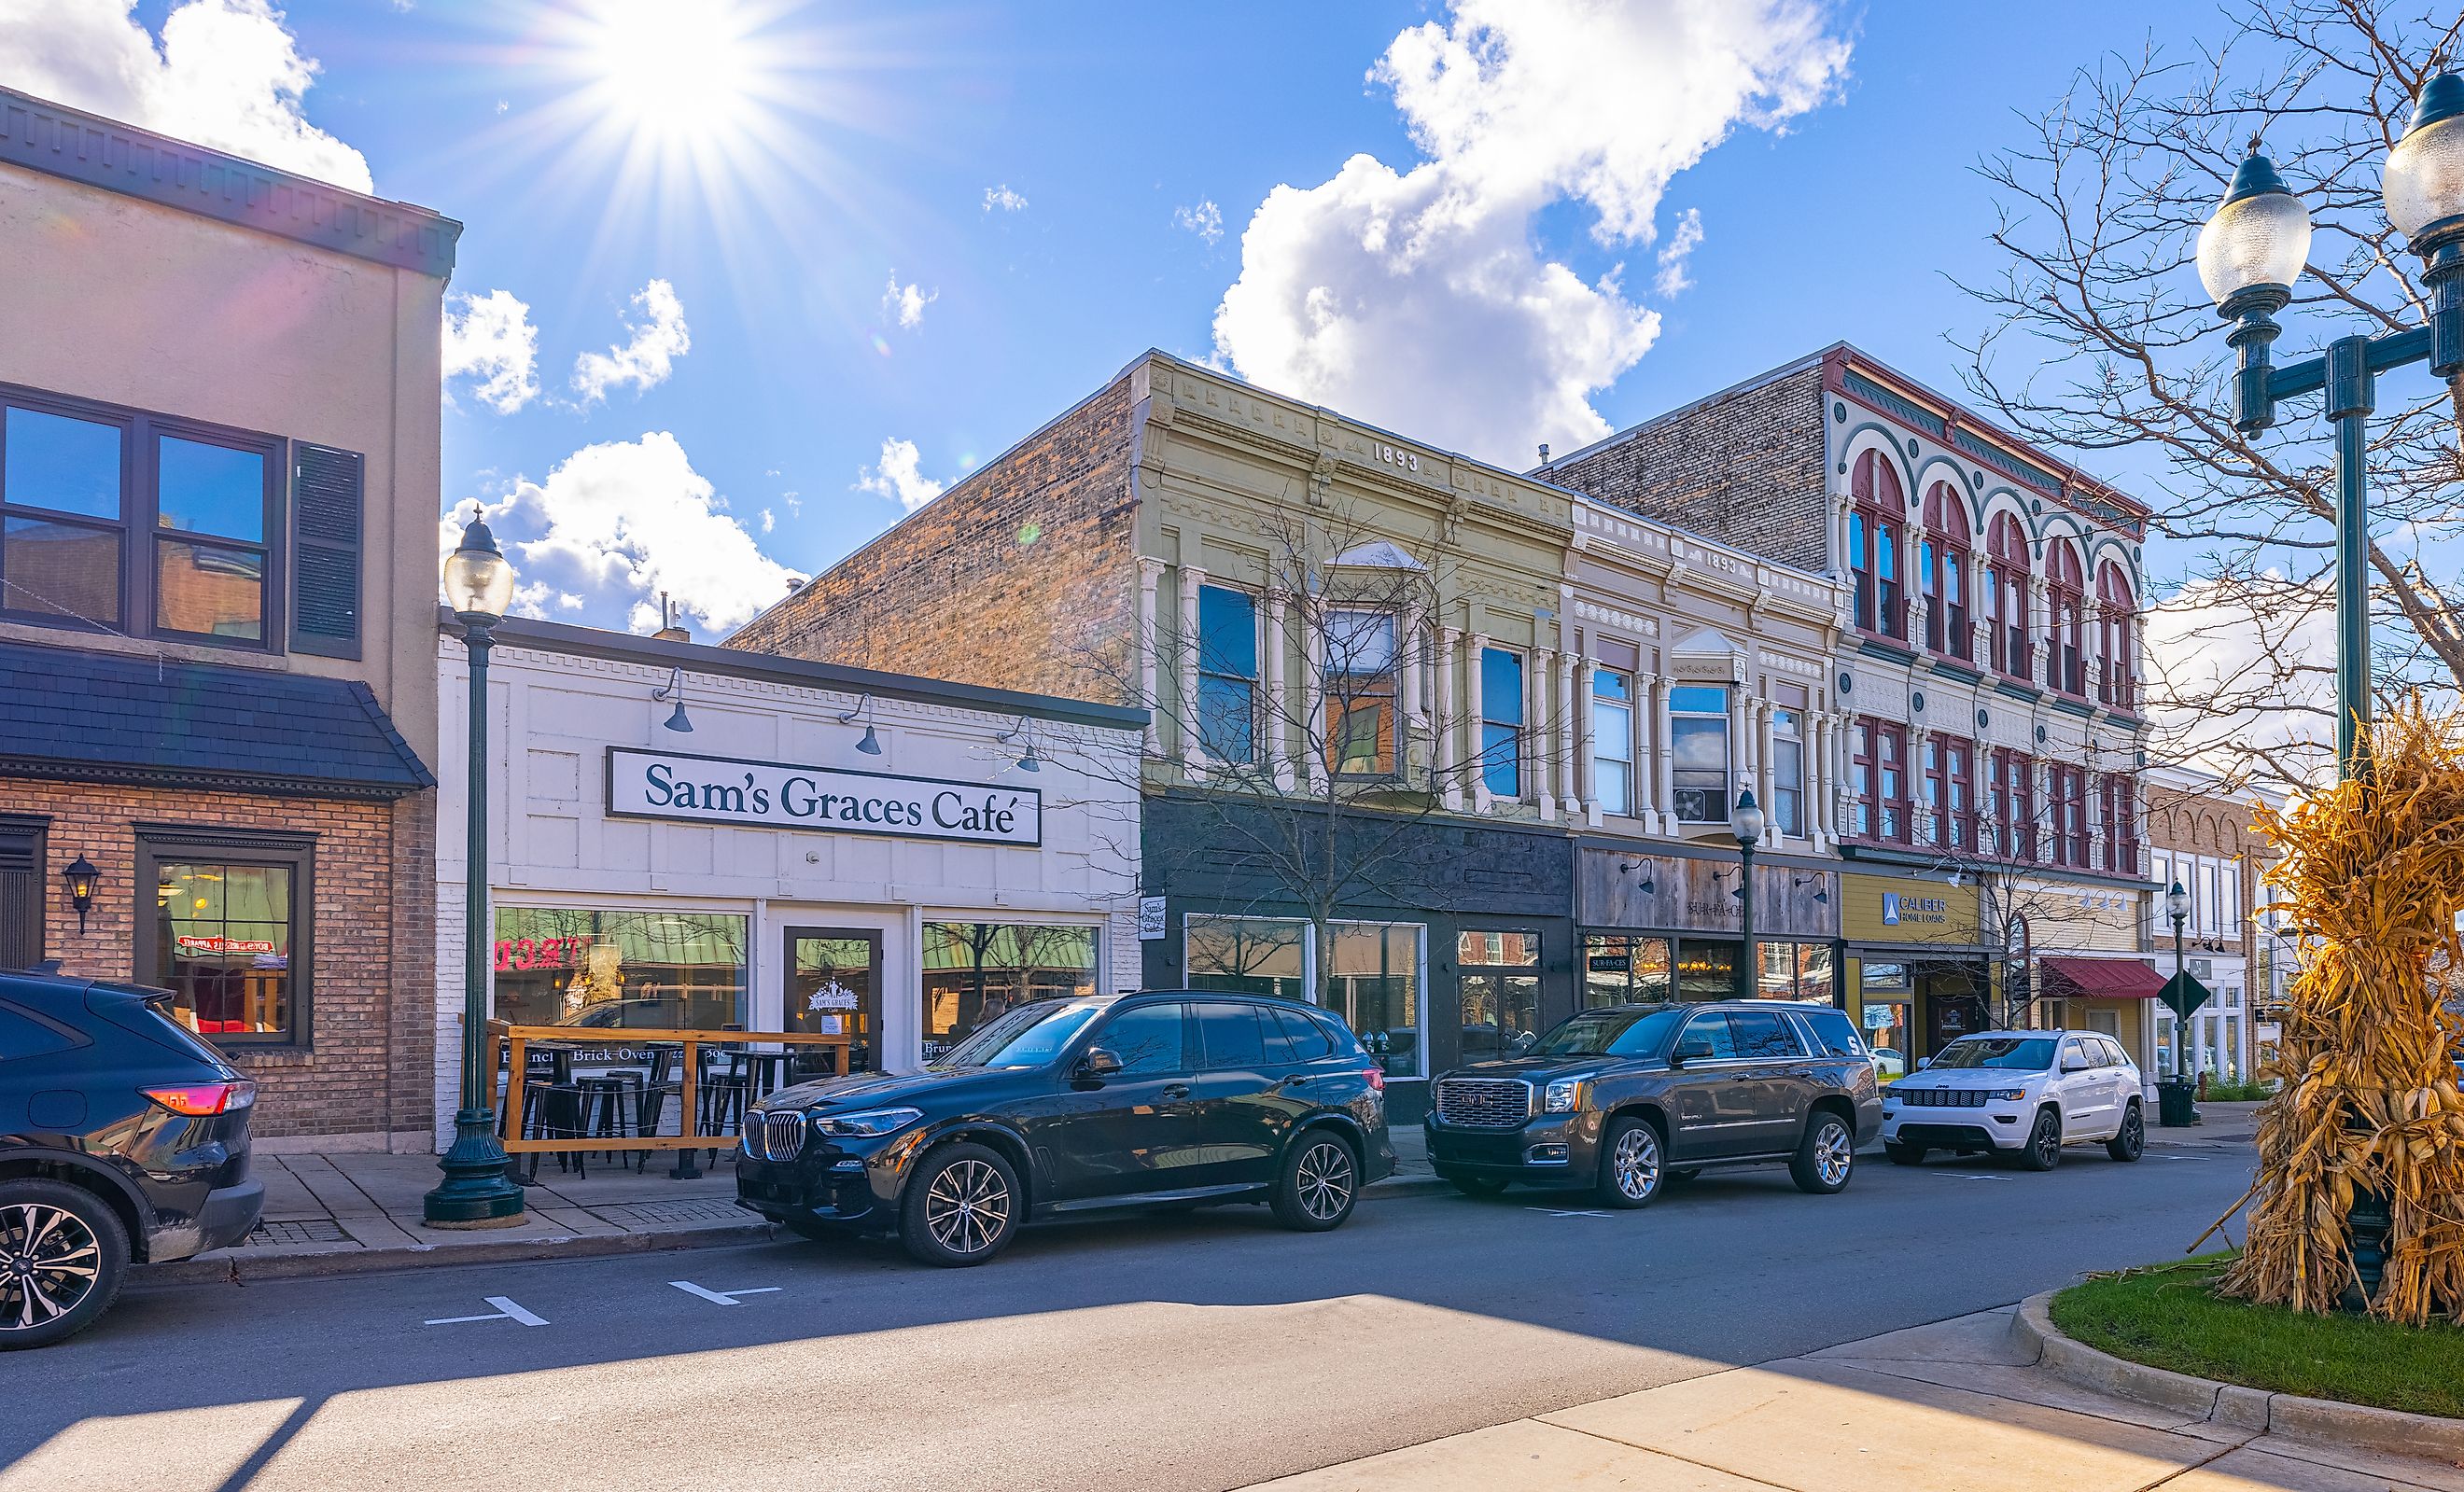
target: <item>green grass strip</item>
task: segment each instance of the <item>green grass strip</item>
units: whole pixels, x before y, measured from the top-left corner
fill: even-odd
[[[2051,1318],[2065,1334],[2099,1349],[2140,1364],[2253,1388],[2446,1417],[2464,1418],[2464,1328],[2440,1324],[2418,1328],[2344,1316],[2318,1317],[2220,1298],[2211,1289],[2232,1255],[2219,1254],[2088,1280],[2055,1296]]]

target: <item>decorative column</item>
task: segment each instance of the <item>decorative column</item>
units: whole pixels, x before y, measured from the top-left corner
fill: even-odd
[[[1744,684],[1732,684],[1728,691],[1728,781],[1725,802],[1715,805],[1717,819],[1725,821],[1740,791],[1752,781],[1753,764],[1751,748],[1753,736],[1751,704],[1746,697]]]
[[[1202,763],[1199,737],[1198,671],[1199,590],[1206,576],[1203,570],[1185,563],[1180,568],[1180,621],[1177,654],[1178,691],[1177,706],[1180,755],[1185,765],[1194,771]]]
[[[1160,701],[1158,693],[1157,658],[1161,644],[1160,622],[1157,611],[1157,592],[1165,565],[1159,558],[1140,557],[1139,622],[1139,680],[1140,701],[1150,713],[1145,732],[1145,751],[1151,758],[1160,751]]]
[[[1554,738],[1560,804],[1570,819],[1581,815],[1585,794],[1576,778],[1577,745],[1586,712],[1576,707],[1577,660],[1573,652],[1562,650],[1557,654],[1556,697],[1560,713]]]
[[[1903,765],[1908,779],[1911,842],[1922,844],[1932,840],[1935,812],[1925,797],[1927,780],[1925,749],[1932,732],[1927,726],[1915,725],[1910,728],[1908,739],[1909,759]]]
[[[1472,764],[1473,806],[1475,812],[1485,814],[1491,809],[1492,801],[1487,784],[1483,734],[1484,654],[1489,641],[1485,634],[1474,633],[1468,638],[1466,682],[1466,727],[1470,754],[1467,759]]]
[[[1555,782],[1557,709],[1551,686],[1557,654],[1551,649],[1535,646],[1529,655],[1526,693],[1530,707],[1527,712],[1529,748],[1526,753],[1530,778],[1524,796],[1535,801],[1542,820],[1554,819],[1558,796]]]
[[[1336,749],[1338,726],[1328,718],[1327,661],[1323,608],[1313,612],[1304,611],[1304,675],[1301,705],[1304,720],[1299,735],[1307,754],[1307,778],[1313,794],[1322,793],[1329,775],[1330,757]]]
[[[1397,697],[1395,707],[1394,744],[1397,780],[1407,783],[1411,780],[1412,746],[1415,737],[1414,727],[1422,720],[1420,633],[1417,611],[1407,605],[1396,617],[1397,658],[1396,672]]]
[[[1435,671],[1435,763],[1442,804],[1449,810],[1461,810],[1463,801],[1458,751],[1462,722],[1455,710],[1455,677],[1462,639],[1460,630],[1450,626],[1439,628],[1439,649]]]
[[[1969,661],[1980,669],[1989,668],[1991,654],[1991,635],[1992,621],[1984,608],[1989,594],[1988,578],[1991,568],[1991,556],[1982,549],[1972,552],[1967,591],[1970,620]]]
[[[1291,792],[1295,781],[1288,743],[1289,704],[1287,674],[1288,639],[1287,629],[1287,592],[1278,588],[1268,592],[1265,628],[1264,669],[1267,695],[1264,734],[1264,743],[1273,782],[1279,791]]]
[[[2050,687],[2047,671],[2053,655],[2047,584],[2040,572],[2031,572],[2027,584],[2026,614],[2028,619],[2029,655],[2024,662],[2024,669],[2029,683]]]
[[[1769,700],[1756,701],[1754,708],[1758,722],[1758,801],[1772,807],[1770,820],[1774,837],[1784,837],[1787,832],[1778,826],[1775,812],[1776,799],[1775,735],[1774,707]],[[1797,832],[1801,835],[1805,828],[1801,818]],[[1800,799],[1800,815],[1802,811],[1802,793]]]
[[[1930,607],[1924,586],[1924,578],[1919,561],[1925,540],[1924,531],[1920,523],[1910,522],[1901,527],[1900,581],[1907,620],[1906,642],[1910,647],[1923,647],[1925,635],[1925,623]]]
[[[1573,745],[1576,801],[1571,807],[1585,814],[1588,823],[1597,827],[1602,818],[1596,777],[1595,742],[1593,737],[1595,715],[1595,661],[1586,657],[1574,661],[1575,695],[1575,728]],[[1630,723],[1628,752],[1630,757],[1634,755],[1633,729]],[[1628,718],[1633,719],[1632,708],[1629,704]],[[1630,798],[1636,789],[1629,785]]]
[[[1673,744],[1670,708],[1672,681],[1664,675],[1654,678],[1652,691],[1653,748],[1656,760],[1656,799],[1661,818],[1661,833],[1671,835],[1678,833],[1673,796]]]

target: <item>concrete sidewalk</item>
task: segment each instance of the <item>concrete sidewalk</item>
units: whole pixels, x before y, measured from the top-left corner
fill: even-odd
[[[655,1152],[639,1174],[631,1163],[593,1152],[581,1169],[562,1170],[552,1156],[542,1156],[537,1185],[527,1187],[527,1219],[516,1228],[440,1230],[422,1226],[422,1198],[440,1179],[436,1156],[371,1153],[255,1154],[252,1171],[266,1186],[266,1203],[257,1230],[240,1244],[173,1263],[140,1268],[137,1283],[229,1278],[268,1278],[720,1245],[768,1238],[771,1226],[737,1205],[732,1150],[720,1149],[715,1163],[707,1151],[697,1156],[703,1174],[691,1180],[671,1177],[673,1152]],[[1390,1189],[1442,1186],[1428,1166],[1420,1130],[1408,1126],[1393,1132],[1400,1165],[1397,1175],[1368,1192],[1369,1198]]]
[[[1749,1368],[1732,1369],[1261,1484],[1277,1492],[1509,1492],[1515,1489],[1626,1489],[1630,1492],[1830,1492],[1869,1488],[1902,1492],[2464,1492],[2464,1469],[2266,1434],[2092,1393],[2037,1369],[2035,1349],[2013,1339],[2011,1306]]]

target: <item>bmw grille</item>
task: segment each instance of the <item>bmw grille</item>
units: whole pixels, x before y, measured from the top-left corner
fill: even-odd
[[[749,1158],[775,1161],[794,1160],[801,1152],[807,1127],[806,1115],[801,1110],[756,1110],[746,1116],[740,1137],[742,1151]]]

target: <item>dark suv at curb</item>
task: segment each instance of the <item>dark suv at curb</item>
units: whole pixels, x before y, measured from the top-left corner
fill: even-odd
[[[1604,1205],[1639,1208],[1654,1200],[1667,1178],[1685,1179],[1706,1168],[1786,1162],[1797,1186],[1808,1193],[1834,1194],[1849,1184],[1856,1151],[1875,1138],[1882,1118],[1875,1065],[1845,1015],[1834,1008],[1771,1001],[1616,1005],[1583,1012],[1552,1028],[1518,1057],[1474,1064],[1438,1077],[1424,1126],[1433,1169],[1467,1195],[1495,1195],[1510,1184],[1591,1190]]]
[[[1391,1174],[1397,1163],[1385,1122],[1382,1070],[1339,1020],[1314,1007],[1219,991],[1181,991],[1036,1001],[1009,1010],[920,1072],[850,1075],[780,1089],[745,1115],[737,1165],[739,1205],[811,1238],[843,1230],[895,1234],[917,1260],[939,1265],[975,1265],[997,1256],[1025,1221],[1108,1209],[1265,1201],[1284,1225],[1308,1232],[1335,1228],[1348,1218],[1362,1187]]]
[[[170,992],[47,976],[0,974],[0,1349],[44,1346],[80,1331],[110,1307],[132,1263],[176,1261],[238,1240],[253,1229],[262,1207],[262,1184],[249,1177],[250,1124],[255,1089],[212,1048],[155,1008]]]

